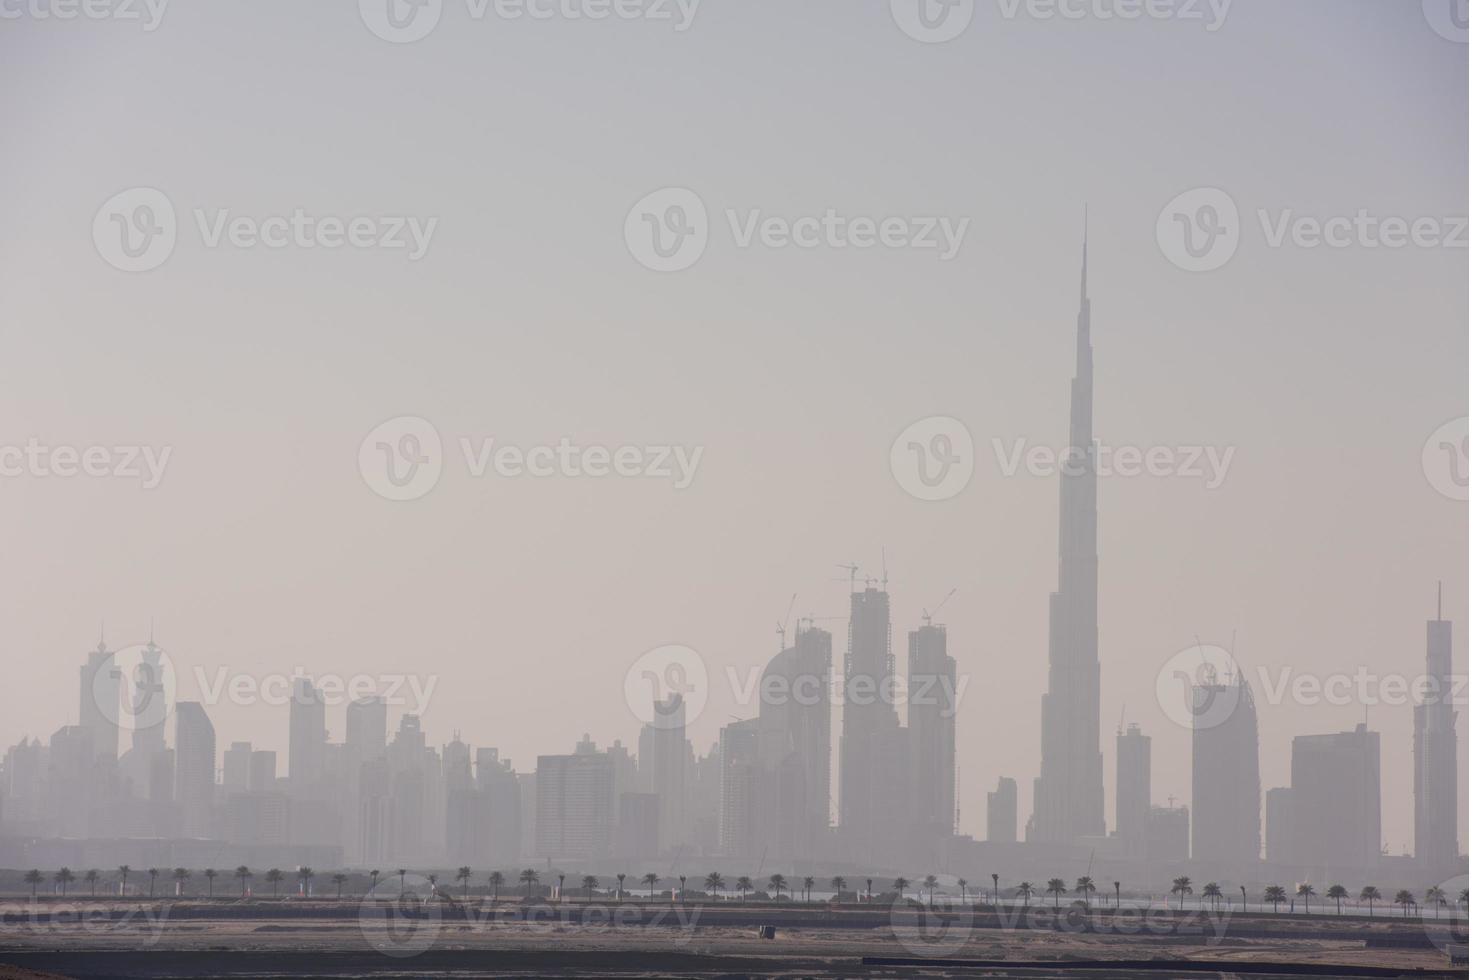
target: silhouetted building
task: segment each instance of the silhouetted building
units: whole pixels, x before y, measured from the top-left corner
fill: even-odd
[[[176,706],[175,795],[181,819],[180,829],[184,837],[201,838],[213,836],[213,814],[215,778],[216,738],[214,728],[201,703],[180,701]]]
[[[1212,861],[1243,868],[1255,865],[1261,858],[1261,795],[1257,714],[1251,686],[1240,676],[1219,681],[1207,675],[1192,687],[1194,727],[1192,742],[1192,780],[1193,860]],[[1218,704],[1231,705],[1227,712],[1216,710]]]
[[[830,790],[831,720],[830,687],[832,644],[830,632],[812,628],[801,629],[799,623],[794,645],[773,657],[762,675],[758,726],[760,767],[774,776],[766,782],[773,798],[760,801],[769,816],[769,834],[764,843],[773,859],[809,858],[830,824]]]
[[[611,762],[606,753],[598,752],[589,738],[584,738],[573,755],[538,756],[536,775],[536,854],[551,858],[585,859],[605,856],[610,850],[613,806],[612,791],[613,774]]]
[[[851,855],[869,858],[891,854],[895,846],[905,839],[910,758],[893,699],[895,671],[891,645],[890,602],[888,592],[870,586],[851,594],[848,650],[844,665],[839,794],[839,816],[843,842]]]
[[[1132,724],[1124,732],[1119,730],[1116,742],[1117,764],[1116,817],[1116,834],[1127,856],[1137,858],[1146,855],[1147,829],[1151,800],[1151,738],[1143,733],[1138,725]]]
[[[1178,863],[1189,860],[1190,818],[1189,808],[1178,806],[1161,807],[1155,806],[1149,808],[1147,831],[1146,856],[1149,861]]]
[[[1276,787],[1267,791],[1265,798],[1266,818],[1265,831],[1266,839],[1265,856],[1267,861],[1275,865],[1289,864],[1292,859],[1291,851],[1294,835],[1292,790],[1288,787]]]
[[[1077,322],[1077,366],[1072,385],[1068,459],[1060,478],[1059,584],[1049,603],[1049,679],[1041,710],[1041,772],[1034,785],[1034,804],[1027,840],[1066,843],[1106,833],[1100,740],[1100,668],[1098,649],[1097,463],[1093,432],[1093,358],[1086,248],[1084,243],[1080,309]]]
[[[1442,618],[1442,588],[1440,584],[1438,616],[1428,623],[1426,675],[1420,703],[1414,707],[1414,742],[1415,858],[1424,868],[1436,870],[1453,866],[1459,857],[1457,829],[1457,753],[1456,712],[1453,704],[1454,686],[1452,663],[1452,623]]]
[[[947,627],[929,624],[909,633],[908,740],[914,829],[931,836],[946,837],[953,834],[955,822],[956,760],[957,669],[955,660],[947,654]]]
[[[1296,737],[1292,743],[1291,774],[1291,808],[1292,844],[1288,852],[1290,863],[1304,868],[1319,880],[1335,880],[1350,872],[1375,870],[1381,851],[1380,735],[1359,724],[1352,732]]]
[[[247,792],[250,787],[250,766],[253,749],[252,743],[236,741],[221,755],[221,793],[227,798],[230,794]]]
[[[658,857],[658,828],[659,808],[657,794],[628,792],[619,797],[617,856],[626,860],[650,859]]]
[[[294,684],[290,708],[288,758],[289,777],[292,796],[298,798],[315,792],[319,789],[324,773],[327,735],[324,700],[309,679],[297,678]]]
[[[80,669],[80,726],[89,732],[93,751],[99,758],[117,760],[119,752],[119,721],[121,717],[121,679],[117,674],[113,654],[108,651],[104,641],[99,640],[97,648],[88,654],[87,661]]]
[[[1018,834],[1018,787],[1016,781],[1009,777],[1000,777],[996,790],[987,793],[987,840],[993,843],[1016,843]]]

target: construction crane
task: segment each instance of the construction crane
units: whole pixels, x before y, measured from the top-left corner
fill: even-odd
[[[931,626],[933,618],[957,591],[957,587],[954,587],[934,609],[932,614],[925,609],[923,613],[923,619],[926,626]]]
[[[850,578],[850,590],[855,593],[856,590],[855,585],[859,570],[859,566],[854,563],[843,564],[839,563],[836,567],[843,569],[849,572]]]
[[[783,619],[777,622],[776,631],[780,638],[780,650],[786,650],[786,640],[787,628],[797,595],[793,593],[787,610]]]

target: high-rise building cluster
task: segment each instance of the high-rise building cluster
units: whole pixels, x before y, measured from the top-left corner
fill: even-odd
[[[702,874],[716,856],[770,868],[938,869],[977,876],[981,869],[1036,876],[1067,860],[1148,883],[1188,862],[1199,876],[1256,884],[1268,874],[1316,882],[1379,870],[1383,863],[1380,736],[1362,724],[1349,732],[1298,736],[1290,747],[1290,784],[1262,794],[1258,708],[1244,676],[1203,672],[1190,685],[1192,780],[1189,803],[1153,799],[1152,735],[1125,723],[1116,735],[1115,821],[1108,833],[1103,787],[1098,599],[1098,467],[1093,429],[1094,365],[1085,244],[1070,409],[1070,456],[1060,481],[1058,585],[1049,602],[1049,676],[1040,706],[1040,769],[1022,834],[1018,781],[1004,776],[987,796],[985,841],[959,834],[958,781],[961,755],[1004,757],[1001,747],[957,745],[959,673],[946,627],[928,617],[906,635],[905,675],[899,676],[887,579],[860,578],[853,565],[845,644],[838,662],[833,634],[804,618],[762,670],[758,707],[726,725],[702,752],[689,737],[688,705],[679,691],[654,698],[634,750],[617,741],[602,749],[587,734],[565,754],[540,755],[531,770],[518,770],[493,747],[431,743],[417,714],[391,718],[384,698],[360,698],[346,704],[339,741],[329,732],[328,699],[310,678],[297,678],[290,694],[285,772],[274,754],[243,740],[221,744],[204,703],[162,703],[163,652],[150,640],[124,678],[104,641],[84,657],[77,722],[9,748],[0,767],[0,866],[136,864],[511,867],[533,861],[627,870],[633,862],[655,862],[670,874]],[[1428,626],[1425,684],[1412,716],[1416,867],[1448,872],[1459,864],[1457,754],[1451,623],[1444,619],[1440,609]],[[124,689],[150,695],[156,723],[131,726],[124,745],[117,720]]]

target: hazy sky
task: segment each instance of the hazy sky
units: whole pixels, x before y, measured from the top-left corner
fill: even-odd
[[[173,447],[164,479],[0,478],[0,620],[8,647],[0,742],[49,733],[77,716],[76,670],[103,620],[115,645],[157,635],[184,670],[438,676],[426,723],[431,740],[498,746],[524,770],[581,735],[635,742],[638,722],[622,699],[624,673],[645,649],[678,642],[699,650],[716,677],[765,663],[793,591],[799,614],[846,615],[845,561],[875,569],[886,546],[900,663],[923,610],[959,588],[940,616],[969,687],[959,718],[962,831],[984,836],[984,793],[1001,774],[1020,780],[1023,823],[1039,761],[1039,707],[1046,674],[1046,602],[1056,580],[1057,480],[999,472],[990,441],[1064,442],[1084,206],[1090,204],[1098,437],[1112,445],[1234,447],[1228,479],[1112,478],[1101,485],[1102,712],[1110,826],[1114,724],[1124,713],[1154,735],[1154,797],[1188,799],[1188,739],[1157,706],[1154,675],[1182,647],[1237,636],[1242,663],[1311,674],[1417,671],[1437,578],[1446,580],[1446,615],[1469,624],[1469,505],[1434,492],[1419,460],[1430,432],[1469,411],[1469,249],[1271,248],[1255,212],[1445,218],[1469,214],[1469,45],[1435,34],[1418,0],[1236,0],[1223,24],[1165,19],[1045,19],[980,0],[968,31],[944,44],[919,43],[875,0],[704,0],[686,31],[667,21],[473,18],[464,0],[446,0],[437,30],[409,45],[376,38],[349,0],[241,0],[168,6],[155,31],[135,22],[17,18],[0,21],[5,235],[0,238],[0,445]],[[456,445],[461,437],[511,443],[703,447],[695,480],[469,477]],[[437,217],[429,251],[207,247],[193,211],[258,217],[309,214]],[[970,219],[956,258],[920,250],[738,247],[723,214],[822,215]],[[891,443],[911,423],[934,414],[962,418],[980,450],[973,482],[956,498],[930,503],[907,495],[888,468]],[[380,421],[402,415],[428,418],[446,442],[443,477],[431,494],[408,503],[380,499],[358,472],[358,445]],[[1220,271],[1190,274],[1170,263],[1154,237],[1159,213],[1174,196],[1199,186],[1225,189],[1245,215],[1239,253]],[[624,244],[624,218],[642,196],[671,185],[698,193],[714,227],[706,254],[686,272],[649,272]],[[93,247],[93,218],[107,199],[134,186],[163,190],[180,216],[176,251],[150,273],[118,272]],[[1411,841],[1411,709],[1372,708],[1383,742],[1384,833],[1395,853]],[[1264,787],[1288,782],[1290,736],[1350,728],[1363,706],[1298,706],[1286,701],[1260,707]],[[219,736],[285,749],[284,707],[211,706]],[[691,733],[702,753],[739,706],[721,680]]]

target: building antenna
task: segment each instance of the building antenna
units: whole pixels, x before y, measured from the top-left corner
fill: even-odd
[[[888,589],[888,574],[886,562],[886,550],[884,545],[881,550],[882,566],[882,586],[885,593]]]
[[[1441,623],[1443,620],[1442,612],[1443,594],[1443,585],[1442,580],[1439,580],[1438,585],[1437,619]]]

